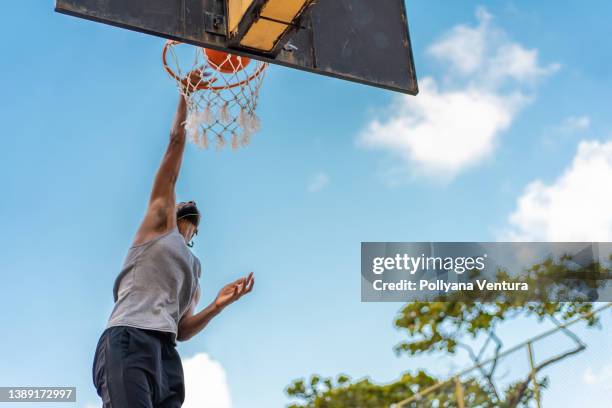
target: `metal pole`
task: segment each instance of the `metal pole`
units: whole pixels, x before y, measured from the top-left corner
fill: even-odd
[[[534,361],[534,356],[532,343],[528,341],[527,346],[531,371],[531,374],[530,374],[534,389],[535,395],[536,404],[537,408],[542,408],[540,394],[540,388],[536,378],[536,371]]]
[[[397,403],[391,405],[391,408],[401,408],[410,403],[420,400],[424,396],[448,384],[453,379],[448,379],[450,380],[443,381],[435,384],[423,390],[418,392],[411,397]]]
[[[463,386],[459,377],[455,377],[455,392],[457,403],[458,408],[465,408],[464,393],[464,391]]]

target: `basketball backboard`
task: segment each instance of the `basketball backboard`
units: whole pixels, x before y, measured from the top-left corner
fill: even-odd
[[[190,44],[250,57],[258,60],[414,95],[418,89],[408,28],[404,0],[56,0],[56,11],[67,14]]]

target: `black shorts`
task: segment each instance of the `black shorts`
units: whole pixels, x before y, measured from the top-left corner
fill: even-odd
[[[185,398],[183,370],[180,358],[169,333],[122,326],[108,328],[101,336],[96,349],[93,367],[93,381],[99,396],[103,399],[103,408],[180,408]]]

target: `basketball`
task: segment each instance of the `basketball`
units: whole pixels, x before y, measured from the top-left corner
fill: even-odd
[[[208,65],[217,71],[229,74],[241,71],[250,64],[250,58],[233,55],[225,52],[205,48],[204,50],[208,59]]]

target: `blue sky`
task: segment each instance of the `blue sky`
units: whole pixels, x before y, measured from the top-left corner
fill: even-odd
[[[179,346],[184,359],[203,352],[219,363],[226,375],[233,407],[278,407],[288,402],[282,390],[292,379],[312,374],[366,376],[389,382],[405,370],[427,367],[438,373],[448,373],[448,360],[395,358],[391,348],[401,338],[391,325],[400,304],[360,304],[359,255],[361,241],[491,241],[508,238],[542,240],[612,240],[611,195],[605,188],[612,176],[612,129],[609,116],[612,51],[602,40],[612,35],[608,19],[612,6],[607,2],[578,3],[488,1],[484,10],[481,2],[411,1],[407,3],[416,64],[423,91],[415,100],[371,88],[272,66],[263,88],[259,112],[264,126],[249,148],[235,153],[188,149],[177,191],[179,200],[195,199],[204,210],[204,223],[194,251],[203,259],[203,305],[223,284],[253,269],[258,283],[251,297],[230,308],[195,340]],[[89,376],[94,348],[112,307],[112,284],[142,216],[153,176],[166,143],[177,95],[159,60],[163,40],[54,14],[52,1],[21,0],[5,5],[2,32],[2,148],[0,152],[0,182],[4,191],[0,205],[0,268],[3,278],[0,321],[5,330],[0,349],[0,385],[77,385],[80,407],[98,402]],[[611,348],[609,312],[602,329],[584,334],[591,353],[550,370],[554,384],[544,400],[555,406],[588,389],[592,407],[603,406],[604,386],[583,383],[587,371],[610,375],[612,364],[597,355]],[[523,322],[507,332],[508,345],[546,328]],[[450,52],[448,47],[466,40],[486,43],[480,55]],[[463,132],[471,114],[491,126]],[[435,155],[426,148],[428,136],[440,138]],[[509,55],[522,60],[523,65],[499,64]],[[445,114],[455,119],[452,127],[438,121]],[[470,109],[476,105],[491,109],[486,115]],[[477,68],[464,64],[477,59]]]

